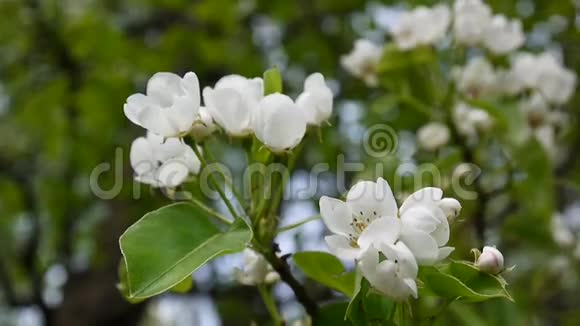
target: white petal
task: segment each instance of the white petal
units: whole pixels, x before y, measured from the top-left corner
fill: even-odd
[[[181,85],[182,81],[181,77],[175,74],[167,72],[158,72],[149,79],[147,86],[147,96],[154,100],[163,107],[167,107],[172,105],[174,97],[185,95]]]
[[[148,140],[144,137],[139,137],[132,142],[130,152],[130,159],[131,165],[136,174],[139,175],[150,173],[156,170],[157,164],[151,145]]]
[[[434,208],[435,215],[440,217],[440,222],[437,227],[434,231],[430,233],[435,240],[439,246],[444,246],[449,241],[450,235],[450,230],[449,223],[444,214],[442,210],[438,208]]]
[[[175,187],[179,185],[185,181],[189,174],[189,170],[186,164],[182,160],[174,159],[163,163],[159,168],[157,172],[157,178],[162,185],[166,187]]]
[[[241,136],[246,135],[251,132],[250,126],[251,118],[251,108],[246,107],[239,93],[235,89],[227,88],[213,89],[206,87],[203,91],[203,95],[206,106],[208,110],[216,122],[225,129],[227,133],[233,136]]]
[[[379,253],[377,249],[371,246],[366,250],[361,252],[359,259],[359,267],[362,273],[371,283],[377,280],[377,272],[379,261]]]
[[[382,244],[380,247],[381,252],[383,252],[387,258],[392,261],[397,260],[397,264],[399,264],[401,275],[405,277],[416,278],[418,271],[418,266],[415,258],[413,254],[409,248],[401,241],[399,241],[395,244]]]
[[[187,146],[186,147],[186,148],[182,158],[190,173],[195,174],[199,173],[201,167],[201,163],[200,161],[191,147]]]
[[[306,119],[293,101],[288,96],[276,93],[264,97],[260,102],[260,106],[259,113],[264,115],[263,119],[258,121],[263,125],[256,126],[256,137],[274,152],[281,152],[295,147],[302,139],[306,131]]]
[[[183,88],[191,99],[194,104],[195,102],[199,106],[201,102],[200,91],[200,86],[199,81],[197,75],[193,72],[187,72],[184,76],[181,82]]]
[[[403,214],[408,209],[416,205],[433,204],[442,199],[443,191],[439,188],[431,187],[427,187],[419,190],[410,195],[403,203],[400,208],[400,213]]]
[[[322,218],[327,227],[334,233],[348,236],[348,234],[353,232],[353,228],[350,224],[352,221],[352,213],[344,202],[334,198],[324,196],[319,199],[320,213]]]
[[[141,112],[139,118],[143,127],[159,135],[166,137],[174,137],[179,135],[179,130],[177,126],[173,125],[171,121],[167,119],[167,115],[163,112],[166,110],[159,107],[151,107]]]
[[[324,238],[331,252],[338,257],[345,260],[350,259],[357,259],[361,251],[357,248],[352,247],[349,239],[341,235],[331,235]]]
[[[175,138],[169,138],[165,139],[161,136],[155,134],[150,131],[147,135],[147,139],[149,140],[153,147],[155,158],[159,161],[163,162],[173,158],[182,156],[184,152],[186,146],[181,139]]]
[[[297,105],[305,117],[306,120],[309,125],[317,125],[318,123],[317,119],[316,104],[316,99],[312,94],[307,92],[303,92],[297,97],[296,102]]]
[[[175,98],[174,105],[164,110],[168,120],[170,120],[172,125],[173,125],[178,129],[180,133],[188,132],[191,128],[198,115],[199,109],[199,102],[195,103],[191,98],[187,96]]]
[[[419,265],[430,265],[436,262],[439,252],[438,246],[435,240],[428,234],[422,231],[413,229],[411,228],[403,227],[400,238],[413,253]]]
[[[359,237],[357,242],[360,247],[364,250],[372,245],[378,246],[382,243],[389,244],[393,244],[399,237],[401,227],[398,219],[393,217],[382,217],[375,220],[365,228]]]
[[[405,213],[401,215],[401,221],[406,225],[413,228],[429,233],[435,231],[437,227],[441,222],[430,210],[425,207],[421,206],[414,206],[408,209],[407,209]]]
[[[407,286],[409,290],[411,295],[416,299],[418,297],[418,293],[417,286],[415,279],[411,278],[407,278],[403,279],[403,281]]]
[[[128,97],[126,102],[124,105],[124,112],[127,118],[133,123],[137,125],[141,126],[140,116],[142,111],[147,109],[154,104],[143,94],[136,93]]]
[[[376,183],[371,181],[361,181],[354,185],[349,191],[347,195],[346,201],[353,213],[364,220],[368,220],[371,221],[377,218],[386,216],[391,217],[397,217],[397,205],[390,187],[384,179],[379,178]]]
[[[454,248],[452,247],[442,247],[438,249],[440,250],[439,251],[437,260],[440,261],[446,259],[454,250]]]

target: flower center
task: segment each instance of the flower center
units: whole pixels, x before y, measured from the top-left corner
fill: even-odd
[[[349,239],[354,248],[359,246],[356,243],[360,234],[365,230],[368,225],[378,217],[377,211],[372,211],[371,214],[366,214],[362,211],[359,211],[358,214],[353,214],[351,223],[349,223],[352,228],[354,232],[349,234]]]

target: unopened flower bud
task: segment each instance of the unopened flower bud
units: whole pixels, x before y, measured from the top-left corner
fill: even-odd
[[[494,247],[490,246],[484,246],[483,251],[477,260],[476,265],[481,271],[487,272],[493,274],[497,274],[501,272],[504,268],[504,259],[502,253]]]
[[[275,272],[271,266],[262,255],[250,249],[244,249],[244,265],[242,269],[238,268],[234,268],[234,278],[243,285],[270,284],[277,282],[280,278],[277,272]]]
[[[454,223],[453,222],[460,212],[462,207],[459,201],[454,198],[443,198],[438,204],[438,206],[442,209],[446,216],[449,222],[450,223]]]

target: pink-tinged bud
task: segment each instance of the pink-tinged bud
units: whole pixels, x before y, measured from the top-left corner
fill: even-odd
[[[494,247],[488,246],[483,247],[483,251],[477,260],[476,265],[481,271],[487,272],[493,274],[497,274],[501,272],[504,268],[504,259],[502,253]]]

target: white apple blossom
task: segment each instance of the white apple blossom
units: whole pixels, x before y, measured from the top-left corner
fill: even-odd
[[[372,246],[362,254],[359,264],[359,267],[362,274],[369,282],[373,289],[397,301],[405,301],[410,296],[417,298],[418,294],[416,280],[418,271],[418,267],[413,254],[403,242],[399,241],[395,244],[383,244],[379,245],[380,251],[387,259],[380,261],[379,250]]]
[[[450,232],[449,222],[447,218],[447,212],[442,209],[448,210],[449,201],[442,198],[443,193],[441,189],[432,187],[428,187],[419,190],[410,195],[403,203],[399,210],[399,214],[401,221],[401,233],[400,238],[409,248],[413,253],[417,261],[421,265],[431,265],[448,257],[455,248],[445,246],[449,240]],[[454,206],[453,209],[461,209]]]
[[[457,215],[461,207],[459,203],[442,198],[442,190],[438,188],[424,188],[414,193],[405,200],[399,209],[388,183],[380,177],[377,182],[365,181],[358,182],[349,191],[346,198],[346,202],[325,196],[320,199],[320,210],[323,221],[334,234],[325,238],[330,250],[339,257],[345,259],[357,259],[368,249],[372,246],[378,248],[382,245],[393,245],[398,240],[402,241],[411,251],[419,264],[433,264],[445,258],[452,252],[453,248],[445,246],[449,239],[449,223],[446,215]]]
[[[493,274],[497,274],[504,270],[504,259],[502,253],[497,249],[493,246],[485,246],[482,253],[479,256],[477,260],[475,265],[482,271],[487,272]]]
[[[215,122],[221,126],[228,135],[235,136],[245,136],[252,133],[252,122],[254,114],[263,96],[263,82],[261,78],[248,78],[238,75],[228,75],[223,77],[216,83],[214,88],[206,87],[203,90],[203,96],[205,105]]]
[[[331,117],[333,105],[333,93],[326,83],[323,75],[319,73],[313,73],[306,78],[304,82],[304,91],[299,96],[296,101],[296,103],[306,118],[308,124],[310,125],[319,126]]]
[[[290,97],[278,93],[274,93],[265,97],[259,102],[253,122],[255,135],[264,145],[274,152],[283,152],[291,149],[298,145],[305,135],[307,123],[306,118],[298,106]]]
[[[456,0],[453,7],[454,15],[453,30],[454,36],[458,43],[462,44],[473,45],[481,41],[484,35],[484,33],[491,21],[491,10],[488,5],[487,5],[480,0]]]
[[[522,53],[516,55],[512,63],[512,70],[514,75],[528,88],[538,90],[548,102],[555,104],[563,104],[567,102],[573,94],[576,87],[576,76],[573,71],[566,68],[559,63],[553,55],[547,52],[537,55]]]
[[[176,137],[188,132],[197,116],[200,105],[200,97],[199,82],[195,73],[191,72],[186,73],[183,78],[175,74],[166,72],[160,72],[153,75],[149,80],[147,84],[146,95],[138,93],[128,97],[124,107],[124,113],[130,121],[148,130],[165,137]]]
[[[444,38],[450,23],[450,12],[448,7],[444,5],[438,5],[431,8],[420,6],[411,11],[406,12],[401,15],[397,23],[392,27],[390,31],[398,48],[402,50],[409,50],[419,46],[434,44]]]
[[[149,131],[146,137],[140,137],[134,140],[131,146],[130,155],[130,161],[136,175],[135,178],[138,182],[149,184],[155,187],[164,187],[173,188],[183,183],[190,174],[197,174],[200,169],[200,162],[191,148],[181,140],[176,138],[169,138],[164,140],[162,136],[156,135]]]
[[[206,107],[200,107],[198,115],[191,128],[190,133],[196,141],[201,141],[210,135],[216,130],[217,130],[217,126],[214,122],[212,117]]]
[[[540,64],[539,56],[533,54],[528,52],[520,52],[515,55],[512,60],[511,65],[511,69],[514,75],[525,87],[532,88],[536,87],[542,69],[539,69],[538,65]]]
[[[472,107],[463,102],[459,102],[454,108],[453,113],[453,120],[457,128],[457,131],[462,135],[470,139],[475,139],[479,133],[488,131],[491,127],[493,123],[491,116],[485,111],[478,108]]]
[[[525,40],[525,36],[522,29],[521,21],[515,19],[511,20],[502,15],[495,15],[491,20],[484,33],[483,40],[484,46],[493,53],[499,55],[504,55],[517,49],[523,45]]]
[[[552,237],[555,243],[561,247],[572,247],[575,243],[575,236],[567,225],[563,218],[563,217],[559,212],[553,215],[551,223],[551,229]]]
[[[511,69],[500,69],[495,70],[495,82],[494,93],[498,95],[502,95],[513,96],[517,95],[523,91],[525,87],[521,81],[516,76]]]
[[[383,54],[383,48],[374,44],[370,41],[365,39],[359,39],[355,41],[353,50],[349,54],[342,56],[340,61],[342,66],[352,75],[364,81],[369,87],[375,87],[378,85],[377,66]]]
[[[355,184],[349,191],[346,197],[346,202],[337,199],[324,196],[319,201],[321,217],[328,228],[334,235],[326,236],[325,239],[330,250],[337,256],[343,259],[356,259],[367,249],[372,245],[380,243],[393,244],[399,238],[400,222],[397,218],[397,205],[389,185],[384,179],[380,178],[376,182],[368,181],[361,181]]]
[[[450,133],[449,129],[445,124],[437,122],[432,122],[425,125],[418,129],[417,134],[417,139],[419,146],[426,150],[430,151],[434,151],[445,145],[449,142],[450,137]]]
[[[541,74],[541,76],[538,81],[537,88],[549,102],[559,105],[566,103],[574,93],[576,86],[576,77],[575,73],[559,65],[551,67],[553,69],[545,69]]]
[[[280,278],[279,274],[277,273],[262,255],[251,249],[247,248],[244,251],[244,265],[241,269],[239,268],[234,269],[234,277],[239,283],[252,286],[262,284],[269,284],[277,282]]]
[[[477,57],[469,60],[469,62],[463,67],[454,69],[453,74],[457,88],[461,92],[471,97],[476,98],[492,94],[495,90],[497,79],[492,64],[484,57]]]

